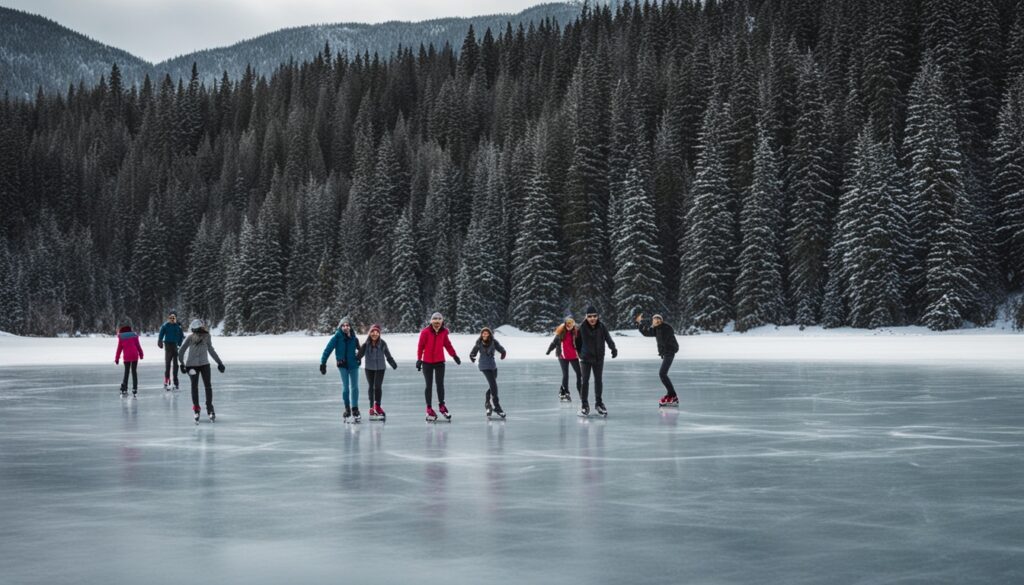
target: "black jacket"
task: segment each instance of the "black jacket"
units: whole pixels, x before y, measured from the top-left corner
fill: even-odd
[[[656,328],[641,321],[637,323],[637,327],[641,334],[646,337],[655,337],[657,342],[657,348],[659,356],[672,355],[676,354],[679,350],[679,346],[673,330],[671,326],[664,322]]]
[[[574,344],[582,362],[593,363],[602,363],[605,355],[605,344],[614,351],[617,351],[614,343],[608,330],[602,322],[598,321],[596,325],[592,327],[588,322],[578,325],[579,333],[575,338]]]

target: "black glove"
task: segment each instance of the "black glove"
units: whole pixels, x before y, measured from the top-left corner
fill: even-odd
[[[507,354],[506,352],[502,352],[501,355],[501,359],[503,360],[505,359]]]
[[[461,359],[456,355],[457,356],[453,356],[453,358],[454,362],[458,365],[461,365]]]
[[[397,363],[392,363],[391,365],[393,370],[396,370],[398,367]]]
[[[224,373],[226,369],[224,365],[225,364],[218,364],[217,368],[220,373]]]
[[[162,341],[158,341],[158,348],[163,349],[163,343]]]
[[[182,364],[180,367],[182,373],[187,373],[187,369],[186,365]]]
[[[416,367],[417,371],[421,371],[423,363],[422,360],[417,360],[416,365]]]
[[[475,363],[476,359],[474,355],[473,357],[471,354],[470,358],[471,362]]]
[[[552,351],[552,349],[551,349],[547,350],[547,351],[545,355],[550,355]]]
[[[340,368],[345,368],[347,365],[347,360],[338,360],[337,363],[337,367]]]
[[[613,359],[617,357],[618,353],[617,348],[612,348],[611,351],[611,356]]]
[[[319,370],[322,375],[326,375],[326,365],[325,363],[321,363],[319,366]]]

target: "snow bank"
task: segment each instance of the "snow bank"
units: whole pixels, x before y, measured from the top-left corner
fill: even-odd
[[[879,330],[832,329],[808,328],[802,331],[795,327],[763,327],[741,334],[732,332],[678,337],[681,351],[676,360],[765,360],[903,363],[924,361],[956,364],[1001,362],[1024,366],[1024,334],[995,328],[969,329],[940,333],[914,327]],[[0,367],[65,364],[95,364],[112,363],[116,345],[115,337],[51,338],[32,338],[0,335]],[[215,347],[227,364],[262,362],[305,362],[317,364],[328,337],[292,333],[276,336],[214,337]],[[526,333],[508,325],[496,329],[496,338],[508,349],[508,360],[556,359],[545,355],[551,336]],[[614,337],[619,350],[619,360],[657,359],[655,340],[641,337],[636,331],[615,331]],[[399,364],[411,365],[415,359],[417,334],[391,334],[384,336]],[[466,363],[476,335],[452,334],[453,345]],[[142,340],[148,363],[163,363],[163,351],[156,348],[156,336],[144,336]]]

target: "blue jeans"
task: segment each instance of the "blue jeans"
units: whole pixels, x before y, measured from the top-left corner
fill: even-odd
[[[343,399],[345,406],[351,406],[358,409],[359,389],[358,368],[338,368],[341,378],[343,386]]]

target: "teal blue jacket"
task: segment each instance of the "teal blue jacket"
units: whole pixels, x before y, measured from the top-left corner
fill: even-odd
[[[345,369],[359,369],[359,364],[357,357],[358,339],[354,333],[347,337],[339,328],[329,341],[321,357],[321,363],[324,365],[333,350],[338,363],[345,361]]]

